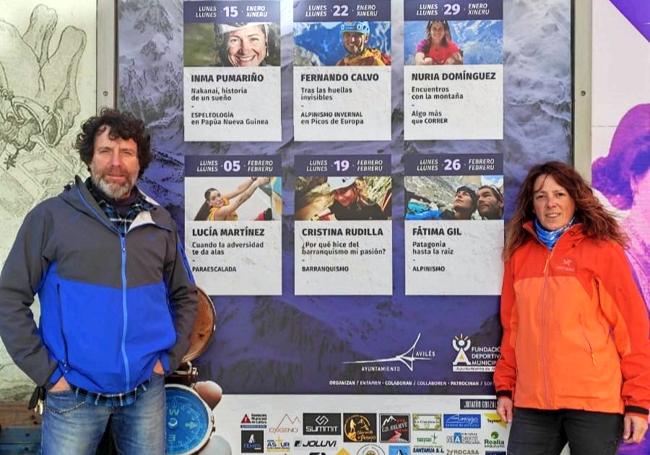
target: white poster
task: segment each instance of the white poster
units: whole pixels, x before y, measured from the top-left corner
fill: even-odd
[[[184,3],[184,76],[183,85],[184,107],[184,141],[281,141],[281,135],[280,5],[278,1],[260,0],[247,0],[242,2],[217,1]]]
[[[502,0],[491,0],[484,2],[461,0],[451,3],[440,0],[406,0],[404,4],[405,21],[404,30],[404,134],[406,140],[460,140],[503,139],[503,10]]]
[[[386,0],[361,1],[349,0],[341,2],[309,0],[298,0],[294,4],[294,138],[299,141],[391,141],[391,91],[390,2]]]
[[[390,176],[390,156],[342,155],[323,156],[297,156],[294,168],[298,176],[295,185],[294,268],[295,295],[392,295],[392,180]]]
[[[282,212],[280,162],[278,158],[233,156],[229,157],[187,156],[185,162],[186,173],[185,184],[185,237],[186,253],[196,282],[210,295],[282,295]]]
[[[405,291],[407,295],[500,295],[503,268],[501,256],[504,239],[504,207],[502,161],[501,155],[411,155],[405,164]]]

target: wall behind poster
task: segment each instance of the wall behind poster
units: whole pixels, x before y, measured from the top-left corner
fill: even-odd
[[[96,12],[97,8],[94,2],[84,2],[84,6],[72,1],[28,0],[18,3],[7,0],[0,0],[0,213],[3,235],[0,239],[0,265],[4,262],[18,230],[27,212],[38,203],[61,192],[65,183],[72,181],[75,174],[85,174],[85,169],[72,147],[79,128],[80,120],[94,114],[96,106],[96,63],[95,58]],[[13,364],[4,347],[0,343],[0,400],[16,400],[28,397],[33,388],[28,378]],[[33,307],[38,317],[38,304]]]
[[[456,396],[488,395],[493,392],[491,372],[455,373],[451,366],[458,352],[452,346],[455,337],[469,337],[474,346],[490,349],[499,345],[498,296],[405,296],[404,291],[404,250],[404,224],[401,218],[393,219],[393,296],[294,296],[293,265],[295,157],[299,155],[358,154],[390,156],[393,183],[393,213],[404,213],[403,177],[405,157],[414,154],[498,154],[503,156],[507,212],[513,211],[514,195],[529,166],[547,159],[570,160],[571,126],[571,6],[569,0],[547,0],[536,2],[504,1],[504,140],[404,141],[403,83],[403,2],[392,1],[391,140],[380,142],[299,142],[293,141],[293,51],[292,2],[282,1],[281,33],[282,117],[282,140],[278,142],[183,142],[183,6],[180,0],[154,0],[147,2],[119,2],[119,106],[145,118],[150,127],[157,159],[144,176],[143,188],[169,207],[182,229],[184,224],[184,155],[220,156],[261,154],[281,155],[284,196],[282,261],[283,295],[274,297],[215,297],[218,321],[215,340],[199,362],[200,375],[214,379],[222,385],[226,394],[242,395],[241,406],[220,421],[239,431],[239,421],[253,406],[242,401],[249,394],[302,394],[307,397],[319,394],[418,394]],[[417,341],[417,350],[436,352],[433,361],[415,363],[412,371],[402,365],[400,371],[361,371],[361,366],[343,363],[354,360],[390,358],[406,351]],[[329,381],[339,378],[374,381],[367,385],[337,386]],[[254,409],[269,414],[269,420],[281,419],[260,399]],[[339,401],[339,412],[354,412]],[[422,380],[421,385],[404,385],[407,380]],[[358,285],[363,288],[366,279],[359,275]],[[434,397],[425,398],[433,406],[427,410],[434,410]],[[305,409],[294,409],[295,416]]]
[[[650,307],[650,85],[650,30],[647,24],[648,6],[639,3],[616,0],[597,0],[593,2],[592,66],[592,180],[602,199],[618,216],[629,237],[627,254],[646,302]],[[650,453],[650,443],[646,440],[641,447],[623,447],[619,453],[632,454]],[[602,33],[610,30],[616,30],[616,34]]]

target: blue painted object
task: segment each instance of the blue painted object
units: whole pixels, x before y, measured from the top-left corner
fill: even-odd
[[[176,384],[167,384],[166,389],[167,421],[167,440],[166,453],[177,455],[194,453],[206,444],[214,428],[212,412],[195,391],[188,387]]]

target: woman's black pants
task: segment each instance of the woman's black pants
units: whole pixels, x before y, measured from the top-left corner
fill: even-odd
[[[559,455],[567,441],[572,455],[615,455],[622,436],[623,428],[623,418],[622,414],[605,413],[577,410],[542,410],[523,408],[515,408],[508,443],[508,455]]]

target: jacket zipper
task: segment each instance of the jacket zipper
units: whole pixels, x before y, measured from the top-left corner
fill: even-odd
[[[126,338],[128,317],[127,304],[127,290],[126,267],[126,232],[121,232],[111,223],[106,223],[93,207],[87,202],[78,187],[76,187],[80,199],[95,216],[99,222],[107,227],[118,235],[120,239],[121,261],[122,298],[123,322],[123,327],[121,345],[121,352],[125,368],[126,387],[129,388],[130,380],[130,371],[128,359],[126,352]],[[153,222],[148,224],[152,224],[163,229],[170,230]]]
[[[126,385],[127,389],[130,388],[130,372],[128,359],[126,351],[126,338],[128,322],[127,299],[127,289],[126,266],[126,240],[125,242],[126,234],[124,233],[119,233],[121,252],[121,267],[122,289],[122,299],[123,321],[123,327],[121,345],[121,351],[125,367]]]
[[[541,338],[541,353],[542,371],[547,371],[547,350],[548,328],[548,317],[545,303],[548,277],[549,273],[550,262],[553,255],[554,249],[552,249],[547,257],[544,268],[544,284],[542,290],[542,295],[540,301],[540,308],[542,328]],[[547,407],[551,408],[549,401],[549,396],[547,375],[544,375],[543,380],[544,399]]]
[[[61,337],[63,342],[64,352],[64,356],[63,363],[64,373],[67,373],[69,369],[68,362],[68,346],[65,334],[63,319],[63,307],[60,292],[60,284],[57,284],[57,295],[59,306],[59,321],[60,325]]]
[[[117,234],[120,240],[121,262],[122,299],[123,321],[123,326],[121,344],[121,353],[125,368],[125,376],[126,382],[125,386],[128,390],[130,382],[130,372],[128,360],[126,353],[126,342],[127,320],[128,315],[127,311],[126,284],[126,246],[125,237],[126,233],[123,233],[110,222],[105,222],[99,214],[86,200],[77,186],[77,191],[80,199],[87,208],[94,214],[96,219],[102,224]]]

